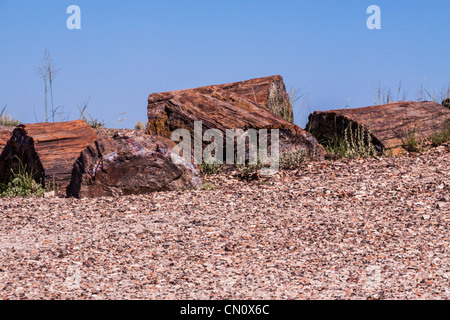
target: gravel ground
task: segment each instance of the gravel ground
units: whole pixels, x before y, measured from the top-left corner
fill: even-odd
[[[418,155],[388,158],[311,163],[296,171],[283,172],[267,181],[243,182],[225,174],[208,178],[216,186],[216,190],[156,193],[150,195],[82,200],[57,198],[0,199],[0,298],[5,299],[450,299],[450,231],[450,148],[446,146]]]

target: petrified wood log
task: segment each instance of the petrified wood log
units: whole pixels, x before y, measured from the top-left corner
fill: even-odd
[[[0,129],[0,154],[2,153],[3,149],[6,145],[8,141],[11,137],[12,133],[12,129],[10,130],[8,130]]]
[[[255,102],[256,99],[249,99],[244,96],[249,93],[246,86],[235,85],[235,92],[230,89],[232,85],[225,85],[225,90],[219,86],[215,86],[153,94],[148,98],[148,126],[147,133],[160,135],[170,139],[173,131],[177,129],[187,129],[194,137],[194,121],[202,121],[203,134],[207,129],[218,129],[225,135],[227,129],[280,129],[280,152],[299,147],[305,149],[309,158],[314,159],[321,159],[326,153],[313,136],[304,130],[280,117],[275,115],[268,111],[262,106]]]
[[[405,102],[401,101],[383,105],[361,108],[336,110],[315,112],[309,116],[309,122],[306,127],[321,141],[325,143],[333,139],[337,136],[342,138],[345,130],[351,124],[354,129],[359,125],[370,131],[372,138],[372,142],[381,150],[390,150],[394,155],[404,152],[403,146],[406,142],[409,135],[414,134],[417,139],[425,139],[429,138],[434,134],[443,130],[447,122],[450,118],[450,110],[435,102]]]
[[[202,89],[211,88],[218,88],[228,92],[233,93],[241,97],[252,101],[263,107],[267,110],[276,115],[280,116],[293,123],[294,122],[293,111],[283,79],[280,75],[259,78],[238,82],[220,85],[205,87]]]
[[[83,197],[115,196],[133,194],[142,194],[157,191],[181,190],[195,188],[201,186],[201,181],[196,167],[185,163],[176,165],[171,160],[171,149],[175,144],[171,141],[162,137],[143,134],[136,131],[126,130],[116,131],[108,129],[98,130],[99,139],[83,151],[75,163],[72,175],[72,181],[67,190],[67,196]]]
[[[0,175],[0,180],[5,181],[9,180],[11,169],[16,172],[23,168],[34,174],[36,180],[44,184],[52,184],[64,190],[69,185],[71,177],[74,162],[79,157],[82,150],[97,140],[97,133],[82,120],[58,123],[48,123],[26,124],[20,125],[14,129],[13,133],[0,157],[0,161],[3,165]]]

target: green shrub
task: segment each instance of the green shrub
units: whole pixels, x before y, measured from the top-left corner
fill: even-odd
[[[220,173],[223,167],[223,164],[214,163],[210,164],[203,162],[201,165],[201,169],[204,174],[209,175],[215,175]]]
[[[201,190],[215,190],[216,188],[216,186],[211,183],[207,182],[208,183],[204,183],[201,188]]]
[[[18,174],[12,171],[12,177],[10,181],[6,184],[0,185],[0,196],[5,197],[13,197],[36,196],[42,195],[46,192],[42,185],[34,180],[34,174],[31,172],[27,172],[26,167],[20,166]]]
[[[258,162],[257,164],[237,164],[236,167],[238,173],[238,177],[244,180],[250,181],[255,180],[259,180],[260,178],[260,172],[259,172],[263,165]]]
[[[285,170],[292,170],[297,168],[301,166],[306,160],[306,156],[307,154],[305,150],[300,148],[298,148],[294,151],[289,151],[285,152],[281,155],[279,165],[280,165],[280,169]]]

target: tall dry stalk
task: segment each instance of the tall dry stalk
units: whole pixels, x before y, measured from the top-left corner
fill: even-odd
[[[48,91],[50,90],[51,114],[52,120],[54,123],[56,110],[54,107],[53,96],[53,83],[56,75],[58,71],[55,66],[54,61],[51,56],[48,50],[45,49],[39,70],[39,74],[44,81],[44,93],[45,101],[44,99],[45,113],[45,122],[49,122],[48,103]]]

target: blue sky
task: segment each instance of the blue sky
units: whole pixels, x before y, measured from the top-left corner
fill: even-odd
[[[42,1],[0,0],[0,106],[7,105],[7,110],[23,122],[33,122],[44,119],[44,84],[37,72],[44,50],[48,49],[59,70],[54,83],[54,103],[63,107],[73,120],[79,118],[78,105],[90,97],[88,112],[112,127],[133,127],[138,120],[146,121],[146,102],[150,93],[225,83],[278,74],[283,76],[288,89],[295,88],[306,95],[295,107],[296,123],[304,127],[308,114],[316,110],[366,106],[375,104],[375,84],[395,89],[400,81],[407,90],[409,99],[415,99],[421,84],[430,89],[440,89],[450,83],[450,0],[393,1],[365,0],[268,1],[264,0],[194,1],[158,1],[48,0]],[[70,30],[66,28],[67,7],[74,4],[81,8],[81,30]],[[370,30],[366,27],[367,7],[374,4],[381,8],[381,30]],[[118,119],[124,117],[125,121],[115,124]]]

